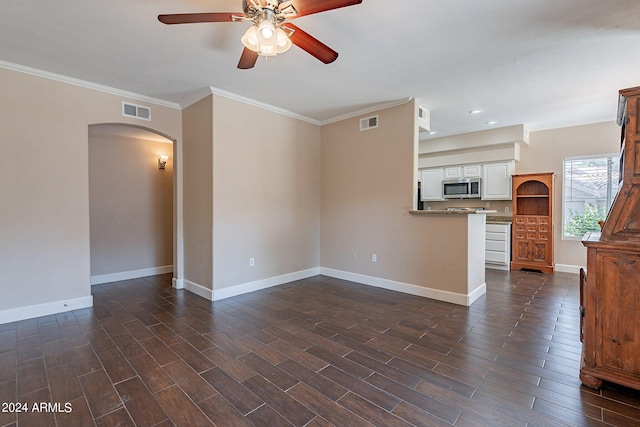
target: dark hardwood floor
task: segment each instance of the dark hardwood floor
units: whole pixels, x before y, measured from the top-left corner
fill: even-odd
[[[581,386],[578,376],[580,354],[577,274],[487,271],[487,294],[468,308],[320,276],[212,303],[170,286],[170,274],[92,287],[95,307],[0,326],[0,426],[307,426],[555,426],[640,425],[640,398],[637,392],[607,383],[599,392]]]

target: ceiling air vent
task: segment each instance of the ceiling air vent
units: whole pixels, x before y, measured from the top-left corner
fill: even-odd
[[[378,126],[378,115],[374,116],[373,116],[366,118],[360,119],[360,131],[366,130],[379,127]]]
[[[123,102],[122,105],[122,112],[123,116],[137,118],[150,121],[151,120],[150,115],[150,108],[129,103]]]

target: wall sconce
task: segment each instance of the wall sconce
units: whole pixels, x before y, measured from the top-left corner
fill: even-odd
[[[163,169],[164,171],[167,162],[169,158],[169,156],[165,155],[160,155],[158,158],[158,169]]]

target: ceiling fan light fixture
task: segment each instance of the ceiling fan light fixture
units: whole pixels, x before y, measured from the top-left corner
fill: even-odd
[[[259,23],[258,30],[258,36],[261,44],[265,44],[274,45],[276,44],[276,28],[274,24],[268,19],[264,19]]]
[[[253,51],[258,52],[260,48],[259,40],[258,35],[258,29],[256,25],[252,25],[245,33],[241,39],[241,41],[245,47]]]
[[[286,33],[281,27],[277,27],[276,32],[276,44],[275,48],[277,53],[283,53],[287,51],[293,45],[289,37]]]
[[[168,25],[212,22],[251,22],[251,27],[241,36],[241,41],[244,46],[237,69],[250,69],[254,67],[259,56],[273,56],[287,51],[294,44],[325,64],[329,64],[337,59],[338,53],[298,27],[285,21],[294,18],[360,4],[364,0],[242,0],[242,12],[217,12],[162,14],[157,16],[160,22]]]

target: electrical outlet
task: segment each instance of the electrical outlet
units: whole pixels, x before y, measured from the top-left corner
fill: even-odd
[[[509,213],[510,211],[510,207],[508,206],[506,206],[504,210],[506,212],[504,213]]]
[[[490,202],[487,201],[485,204],[485,207],[488,208],[490,207]]]
[[[373,253],[372,256],[372,262],[375,263],[377,262],[377,254]]]
[[[252,256],[249,260],[249,265],[250,267],[254,267],[255,265],[255,258],[253,257]]]
[[[357,260],[357,253],[358,252],[354,251],[351,254],[352,261],[353,259],[354,261]]]

